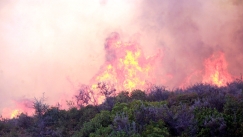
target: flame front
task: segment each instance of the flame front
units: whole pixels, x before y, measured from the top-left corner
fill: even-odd
[[[126,90],[130,91],[137,88],[143,89],[146,83],[146,80],[150,79],[151,81],[151,76],[149,76],[153,68],[153,65],[157,59],[158,55],[153,57],[145,58],[144,54],[140,48],[139,48],[137,43],[133,42],[123,43],[120,39],[118,34],[114,34],[106,40],[105,51],[106,49],[106,62],[101,68],[99,72],[91,81],[91,82],[93,86],[91,87],[96,87],[96,83],[101,82],[103,82],[115,85],[116,89],[122,90]]]
[[[219,86],[225,86],[227,83],[232,81],[232,78],[230,74],[228,73],[227,68],[227,63],[225,59],[224,53],[222,53],[220,52],[218,57],[215,58],[215,55],[211,56],[210,58],[205,60],[205,76],[203,78],[203,82],[213,84]]]
[[[17,109],[16,109],[12,111],[11,114],[10,118],[13,119],[11,118],[16,118],[20,113],[21,112]]]

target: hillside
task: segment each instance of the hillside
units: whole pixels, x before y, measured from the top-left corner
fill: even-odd
[[[101,104],[97,105],[96,101],[92,96],[91,92],[85,92],[82,88],[79,95],[74,96],[76,100],[67,102],[70,107],[68,110],[63,110],[58,106],[50,106],[44,102],[44,98],[33,100],[33,106],[35,113],[32,117],[22,113],[15,118],[11,119],[6,119],[2,118],[0,122],[0,136],[7,137],[26,137],[30,136],[41,137],[67,137],[71,136],[76,137],[84,137],[88,136],[95,137],[104,137],[108,136],[115,137],[144,137],[148,136],[152,137],[167,136],[221,136],[243,136],[243,80],[236,80],[226,85],[228,86],[220,87],[199,83],[183,89],[168,90],[164,87],[160,86],[152,86],[149,90],[143,91],[138,89],[131,92],[121,91],[117,94],[113,94],[116,90],[108,88],[106,84],[101,84],[99,92],[105,97],[105,101]]]

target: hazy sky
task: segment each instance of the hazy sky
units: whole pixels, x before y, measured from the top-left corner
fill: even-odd
[[[224,52],[229,65],[229,73],[236,76],[242,73],[243,67],[243,9],[243,0],[237,0],[159,0],[54,0],[0,0],[0,108],[0,112],[5,108],[9,107],[16,108],[16,102],[26,99],[31,99],[40,97],[44,91],[48,101],[51,105],[60,102],[65,102],[66,98],[72,97],[76,92],[80,84],[87,84],[96,73],[105,60],[104,42],[106,37],[112,32],[118,32],[125,42],[134,35],[140,35],[139,42],[147,55],[152,55],[159,49],[163,49],[163,58],[160,62],[161,67],[157,69],[159,79],[166,78],[167,75],[173,74],[173,78],[166,80],[161,80],[163,84],[173,87],[180,85],[182,81],[196,70],[203,70],[203,61],[214,53],[220,51]]]

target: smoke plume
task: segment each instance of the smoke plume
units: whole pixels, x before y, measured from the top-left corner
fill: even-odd
[[[170,88],[178,87],[186,83],[187,85],[202,81],[205,67],[204,63],[206,59],[219,52],[224,52],[226,63],[228,63],[227,70],[234,78],[239,76],[242,72],[243,62],[243,2],[240,0],[216,0],[212,1],[198,0],[152,0],[102,0],[98,1],[94,0],[48,1],[16,1],[0,0],[0,6],[0,112],[7,108],[16,109],[20,107],[15,103],[21,100],[26,100],[41,97],[44,92],[47,99],[47,103],[54,104],[60,102],[64,105],[66,101],[72,98],[79,88],[80,84],[89,84],[90,80],[98,73],[102,65],[111,58],[105,49],[106,38],[113,32],[117,32],[123,41],[136,41],[144,52],[145,56],[154,56],[160,48],[163,56],[155,70],[156,78],[155,84],[161,84]]]

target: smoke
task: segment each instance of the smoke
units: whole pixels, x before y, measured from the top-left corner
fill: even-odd
[[[222,0],[210,1],[197,0],[193,1],[184,0],[176,1],[178,0],[163,1],[155,0],[153,1],[143,1],[141,8],[143,10],[141,11],[140,24],[142,31],[148,36],[147,45],[151,42],[156,46],[162,47],[164,50],[164,58],[161,63],[162,67],[158,71],[162,76],[166,74],[173,74],[173,79],[163,83],[164,84],[170,87],[176,87],[186,79],[197,72],[196,71],[204,69],[204,60],[213,54],[221,51],[225,53],[228,64],[228,69],[231,74],[238,77],[242,71],[242,63],[239,62],[242,60],[242,47],[243,43],[242,39],[243,33],[243,23],[242,25],[243,18],[242,1],[231,0],[221,1]],[[201,82],[201,78],[198,77],[190,83]]]
[[[243,40],[243,2],[240,0],[227,0],[223,1],[219,0],[212,1],[196,0],[192,1],[186,0],[152,0],[136,0],[132,1],[128,0],[102,0],[98,1],[94,0],[84,1],[77,0],[67,1],[13,1],[1,0],[0,5],[0,99],[2,101],[0,105],[0,111],[4,108],[15,106],[17,100],[37,97],[41,97],[44,91],[47,98],[47,103],[54,104],[58,102],[64,102],[70,99],[76,92],[81,84],[87,84],[92,77],[96,74],[102,65],[107,59],[104,47],[105,40],[111,32],[118,32],[123,41],[127,41],[132,37],[139,37],[138,41],[147,56],[154,55],[160,48],[163,53],[163,59],[156,71],[157,75],[157,84],[162,84],[171,88],[177,87],[197,71],[204,69],[203,61],[214,53],[220,51],[225,52],[229,72],[234,76],[238,76],[242,71],[243,66],[242,62]],[[196,77],[192,82],[200,82],[203,77]]]
[[[28,98],[32,99],[41,97],[44,91],[47,98],[47,103],[54,104],[57,102],[64,102],[70,99],[78,89],[80,84],[87,83],[99,68],[101,64],[105,61],[104,43],[107,36],[110,32],[119,30],[128,31],[127,26],[130,26],[132,15],[130,14],[133,6],[121,1],[108,2],[106,3],[92,0],[90,1],[37,1],[1,1],[0,12],[0,47],[1,51],[0,58],[0,101],[1,99],[0,109],[16,105],[15,100]]]

